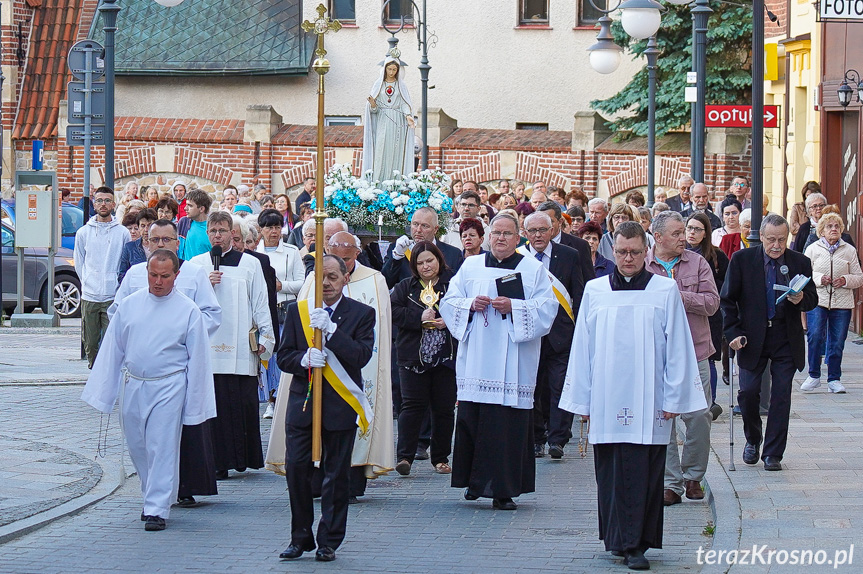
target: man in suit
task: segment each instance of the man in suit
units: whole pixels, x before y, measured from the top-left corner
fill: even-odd
[[[316,191],[316,183],[315,179],[311,177],[307,177],[304,181],[303,186],[304,186],[302,191],[298,196],[295,202],[294,214],[299,215],[301,206],[305,203],[310,202]]]
[[[579,266],[582,286],[590,280],[595,278],[595,271],[592,262],[592,258],[589,244],[584,240],[578,237],[562,232],[562,211],[559,205],[554,201],[549,200],[540,204],[538,207],[537,212],[545,213],[551,219],[552,229],[551,241],[555,243],[571,248],[578,252],[579,256]]]
[[[571,437],[573,414],[558,407],[569,359],[575,323],[585,284],[580,263],[581,254],[575,250],[562,244],[552,242],[554,228],[551,217],[543,210],[527,216],[524,226],[529,244],[524,254],[533,256],[543,264],[558,291],[557,296],[569,297],[569,310],[560,304],[550,332],[542,338],[537,382],[534,397],[534,455],[539,458],[545,455],[545,446],[547,441],[549,455],[554,459],[562,458],[565,446]]]
[[[324,379],[322,405],[323,412],[321,468],[324,474],[321,498],[321,517],[315,537],[312,533],[314,518],[312,488],[312,410],[306,402],[310,369],[338,362],[342,368],[334,367],[335,372],[343,371],[350,379],[341,381],[345,388],[352,384],[351,395],[363,389],[361,369],[370,359],[373,352],[375,313],[372,308],[342,295],[350,277],[343,260],[333,255],[325,255],[323,263],[323,308],[309,309],[309,326],[321,329],[325,342],[323,351],[308,346],[298,304],[293,302],[288,308],[282,342],[277,353],[277,362],[282,371],[293,375],[290,385],[286,421],[286,471],[291,511],[291,543],[279,558],[294,559],[317,547],[316,561],[331,561],[335,559],[335,551],[344,539],[347,520],[351,455],[357,427],[358,412],[336,391],[337,382]]]
[[[602,229],[603,234],[608,233],[607,224],[607,218],[609,211],[609,206],[605,199],[596,197],[591,199],[590,199],[587,205],[589,220],[598,223]]]
[[[704,213],[709,219],[711,226],[711,231],[715,230],[723,226],[723,223],[718,216],[714,214],[710,205],[708,189],[706,185],[702,183],[694,183],[691,188],[691,207],[680,213],[685,219],[695,213]]]
[[[760,230],[762,246],[741,250],[732,257],[721,293],[721,308],[724,319],[724,329],[730,348],[737,352],[740,371],[740,387],[738,396],[747,444],[743,451],[743,462],[752,465],[758,463],[762,437],[764,441],[762,458],[765,470],[782,471],[781,461],[786,447],[793,374],[804,369],[806,360],[801,313],[813,310],[818,300],[815,285],[810,281],[800,293],[788,296],[780,303],[775,302],[781,292],[773,289],[774,284],[786,285],[798,274],[812,278],[811,261],[802,254],[786,249],[789,226],[784,218],[776,214],[769,214],[763,218]],[[769,360],[772,383],[766,431],[762,436],[762,424],[759,413],[761,378]]]
[[[678,184],[679,195],[668,197],[665,203],[669,206],[670,209],[681,213],[685,210],[691,208],[691,188],[695,182],[689,175],[679,177]]]
[[[407,258],[410,247],[414,242],[425,241],[433,242],[441,251],[448,267],[455,273],[460,268],[463,258],[461,250],[436,240],[439,229],[438,215],[436,211],[430,207],[421,207],[412,215],[410,230],[411,236],[403,235],[395,243],[390,246],[381,271],[387,281],[388,287],[392,288],[401,280],[412,276]]]

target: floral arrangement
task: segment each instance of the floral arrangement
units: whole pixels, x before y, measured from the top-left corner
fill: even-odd
[[[419,208],[429,206],[438,213],[439,232],[444,233],[449,227],[453,205],[452,199],[447,195],[451,181],[449,176],[438,170],[426,170],[404,176],[396,170],[392,179],[379,182],[354,176],[350,164],[335,164],[325,177],[324,200],[328,216],[342,218],[351,228],[375,231],[379,226],[396,230],[399,235],[409,226],[412,215]]]

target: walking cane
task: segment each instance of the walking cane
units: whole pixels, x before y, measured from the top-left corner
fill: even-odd
[[[729,435],[730,463],[728,467],[728,471],[736,471],[734,460],[734,428],[733,424],[734,416],[734,365],[735,351],[729,347],[729,411]]]

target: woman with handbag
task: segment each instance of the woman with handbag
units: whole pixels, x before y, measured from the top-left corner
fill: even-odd
[[[446,266],[443,255],[434,243],[421,241],[413,246],[409,264],[413,276],[403,280],[393,288],[391,299],[393,325],[398,327],[396,343],[402,398],[402,404],[398,419],[397,472],[407,476],[415,459],[419,434],[425,414],[430,408],[432,425],[430,452],[430,461],[439,475],[452,473],[449,463],[455,420],[454,410],[457,397],[455,366],[457,342],[450,334],[437,309],[437,302],[446,293],[452,273]]]
[[[282,331],[287,312],[287,307],[290,302],[295,301],[305,279],[305,268],[297,248],[282,241],[283,216],[277,209],[264,209],[257,218],[261,230],[261,240],[257,247],[256,251],[267,255],[276,274],[278,324],[279,334]],[[263,418],[272,418],[281,372],[276,363],[275,352],[267,365],[263,399],[269,402]]]

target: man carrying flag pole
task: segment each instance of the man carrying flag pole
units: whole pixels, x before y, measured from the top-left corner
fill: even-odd
[[[286,421],[286,448],[285,465],[291,508],[291,544],[279,557],[292,560],[317,547],[316,560],[323,561],[335,560],[335,550],[345,538],[349,492],[349,475],[353,445],[358,425],[364,433],[371,423],[372,415],[368,400],[363,390],[361,370],[371,358],[373,350],[375,319],[375,309],[342,295],[350,277],[343,260],[327,254],[323,258],[321,287],[324,307],[310,308],[308,299],[289,305],[277,361],[282,371],[293,375],[290,385]],[[323,416],[321,431],[322,453],[319,466],[324,474],[321,495],[321,517],[315,537],[311,531],[314,518],[312,488],[313,459],[312,452],[313,424],[313,407],[310,397],[315,385],[321,385],[321,412]],[[322,371],[323,385],[312,380],[311,370]],[[323,350],[311,345],[314,336],[323,341]]]

